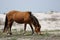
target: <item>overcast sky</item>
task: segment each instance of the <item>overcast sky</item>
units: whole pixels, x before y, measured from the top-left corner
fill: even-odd
[[[54,11],[60,11],[60,0],[0,0],[0,13],[2,13],[6,12],[10,10],[15,10],[24,11],[28,11],[37,12],[41,12]]]

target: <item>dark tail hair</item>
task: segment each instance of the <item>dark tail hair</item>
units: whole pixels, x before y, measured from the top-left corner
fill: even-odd
[[[7,14],[5,20],[4,28],[3,32],[4,32],[7,26],[8,19],[7,18]]]

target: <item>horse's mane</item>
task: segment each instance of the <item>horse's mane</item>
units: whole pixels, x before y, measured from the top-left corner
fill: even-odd
[[[33,23],[34,25],[38,25],[39,28],[40,25],[38,20],[32,13],[32,17]]]

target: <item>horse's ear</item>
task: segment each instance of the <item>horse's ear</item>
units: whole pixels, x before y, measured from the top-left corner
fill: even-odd
[[[30,15],[32,15],[32,12],[29,12]]]

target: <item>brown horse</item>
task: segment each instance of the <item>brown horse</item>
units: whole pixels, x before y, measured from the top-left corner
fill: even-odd
[[[25,24],[24,31],[26,30],[26,24],[29,24],[32,30],[32,35],[34,32],[32,25],[34,25],[35,29],[35,32],[38,33],[40,32],[41,34],[40,29],[41,27],[36,17],[31,14],[33,13],[29,12],[22,12],[13,10],[13,11],[8,12],[6,15],[5,26],[3,32],[8,32],[11,36],[12,32],[11,34],[11,28],[14,21],[18,23],[23,24],[24,23]]]

